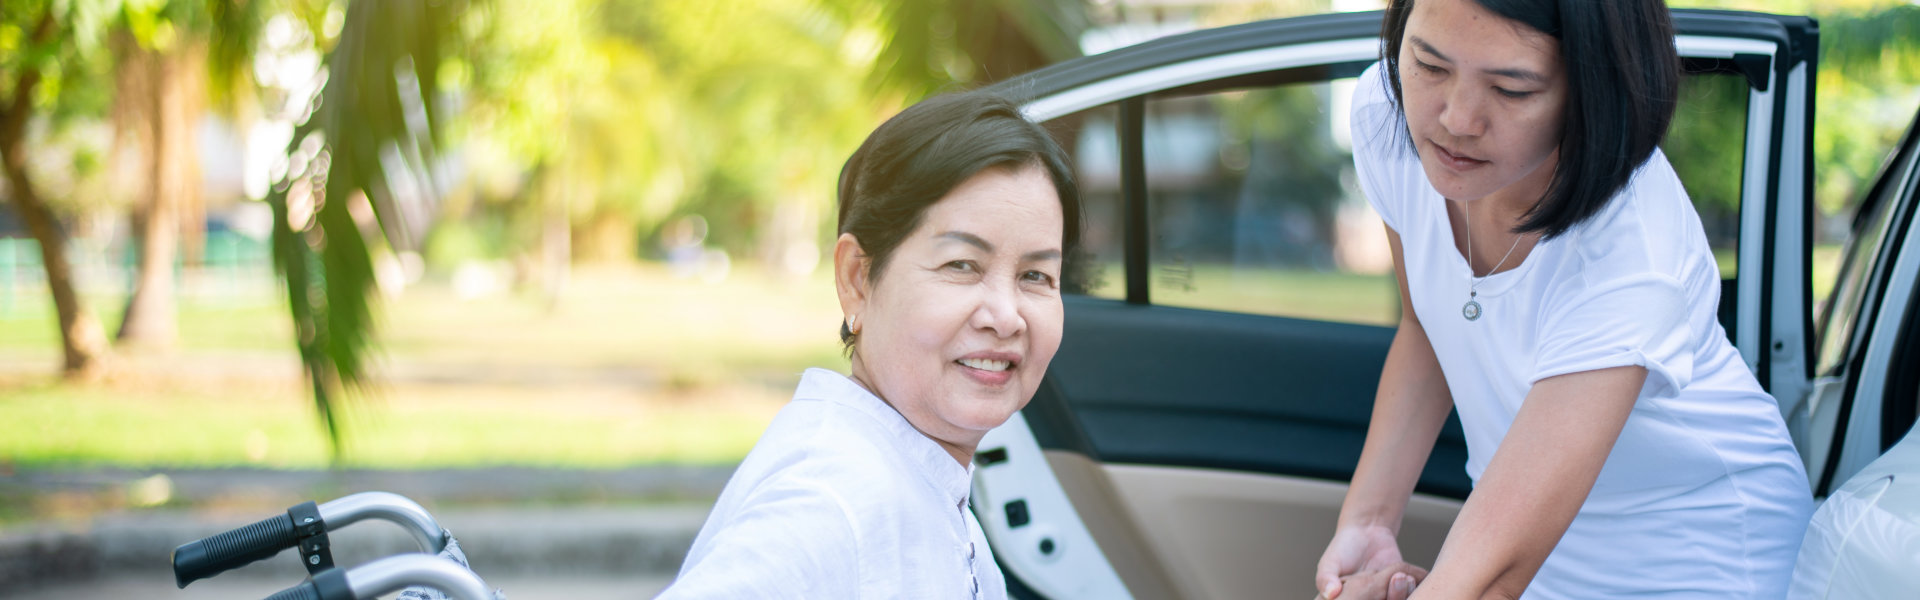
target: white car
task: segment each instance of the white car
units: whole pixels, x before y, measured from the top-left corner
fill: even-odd
[[[1305,598],[1363,443],[1378,377],[1399,311],[1382,229],[1353,183],[1345,120],[1354,77],[1379,56],[1379,12],[1283,19],[1190,33],[1065,62],[997,85],[1027,99],[1028,116],[1047,125],[1074,156],[1083,194],[1087,252],[1070,259],[1065,339],[1034,402],[979,446],[973,503],[1018,598]],[[1818,27],[1810,18],[1679,9],[1676,43],[1688,73],[1666,152],[1687,185],[1723,264],[1721,319],[1744,359],[1780,402],[1821,504],[1794,580],[1799,598],[1920,598],[1920,443],[1907,438],[1920,405],[1920,342],[1915,285],[1920,266],[1916,134],[1910,129],[1858,211],[1832,297],[1819,308],[1812,300],[1812,121]],[[1459,424],[1451,419],[1420,478],[1400,539],[1407,560],[1430,566],[1469,488]]]

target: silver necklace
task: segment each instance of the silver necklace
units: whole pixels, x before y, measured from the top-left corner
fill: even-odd
[[[1471,216],[1471,202],[1465,202],[1465,207],[1469,274],[1469,300],[1462,306],[1462,316],[1469,321],[1476,321],[1483,313],[1483,306],[1477,302],[1477,286],[1486,278],[1499,271],[1506,261],[1517,248],[1518,243],[1525,238],[1524,234],[1517,236],[1513,244],[1496,266],[1489,270],[1487,276],[1476,277],[1474,273],[1472,245]]]

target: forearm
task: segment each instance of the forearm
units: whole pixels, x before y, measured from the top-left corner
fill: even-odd
[[[1549,378],[1536,383],[1448,534],[1432,573],[1416,593],[1416,598],[1516,598],[1524,591],[1579,512],[1630,413],[1647,373],[1641,367],[1622,367]]]
[[[1339,527],[1378,525],[1397,533],[1408,501],[1453,403],[1433,349],[1416,320],[1404,320],[1391,346],[1376,397],[1365,444],[1340,514]]]
[[[1402,246],[1398,234],[1388,226],[1387,234],[1403,311],[1384,366],[1371,417],[1367,437],[1337,524],[1338,528],[1378,526],[1396,536],[1409,498],[1453,403],[1443,372],[1411,300]]]

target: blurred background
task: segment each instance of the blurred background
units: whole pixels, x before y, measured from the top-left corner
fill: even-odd
[[[670,577],[712,499],[809,365],[845,370],[826,252],[834,233],[834,185],[844,158],[885,118],[928,94],[986,84],[1063,60],[1185,31],[1284,16],[1382,7],[1373,0],[5,0],[0,10],[0,510],[0,595],[256,597],[298,580],[299,569],[266,570],[234,587],[172,591],[163,558],[172,545],[312,501],[375,488],[414,496],[460,533],[482,574],[529,578],[515,596],[539,598],[541,591],[651,593]],[[1816,122],[1817,297],[1828,289],[1852,206],[1920,104],[1920,4],[1898,0],[1673,1],[1672,5],[1814,15],[1823,25]],[[1385,274],[1363,200],[1346,198],[1231,218],[1260,247],[1194,248],[1183,272],[1159,274],[1170,303],[1258,311],[1282,294],[1364,287],[1377,302],[1331,297],[1292,316],[1390,323],[1392,296],[1370,293]],[[1198,106],[1210,119],[1167,118],[1160,153],[1209,148],[1200,169],[1240,169],[1264,151],[1247,136],[1297,140],[1293,122],[1326,129],[1324,98],[1232,99],[1264,111]],[[1675,161],[1711,230],[1737,208],[1737,164]],[[1715,105],[1740,118],[1739,90],[1695,88],[1682,108],[1708,117],[1678,120],[1667,153],[1720,144]],[[1253,260],[1283,266],[1289,277],[1185,298],[1216,264]],[[1334,187],[1351,157],[1337,149],[1287,162]],[[1084,138],[1073,146],[1090,193],[1098,193],[1105,146]],[[342,551],[373,553],[401,542],[373,536]]]

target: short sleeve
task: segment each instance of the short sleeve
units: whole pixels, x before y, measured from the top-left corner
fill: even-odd
[[[1375,64],[1364,71],[1357,81],[1353,96],[1350,123],[1356,178],[1368,201],[1387,225],[1397,232],[1401,232],[1398,204],[1404,202],[1392,175],[1404,169],[1407,158],[1401,133],[1404,129],[1402,118],[1393,104],[1380,62]]]
[[[1691,381],[1695,349],[1688,320],[1687,297],[1677,279],[1651,272],[1619,276],[1575,289],[1565,290],[1562,298],[1550,298],[1541,313],[1540,333],[1533,382],[1559,375],[1623,366],[1643,366],[1649,373],[1641,397],[1674,397]]]
[[[859,595],[860,579],[857,541],[844,503],[830,491],[813,486],[788,485],[757,491],[754,498],[703,544],[697,542],[675,582],[657,598],[851,598]]]

